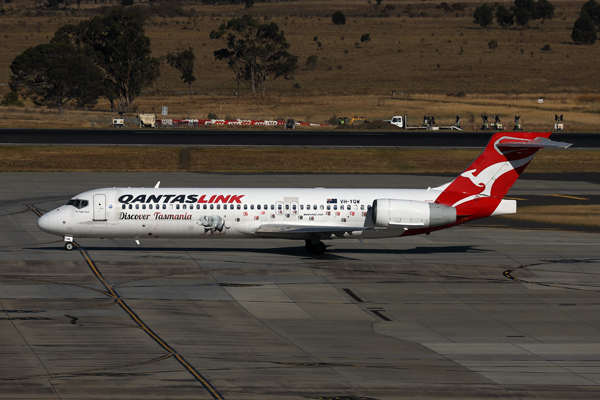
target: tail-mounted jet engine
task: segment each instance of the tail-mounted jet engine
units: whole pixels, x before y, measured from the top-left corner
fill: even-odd
[[[372,210],[372,221],[374,226],[395,229],[411,229],[443,226],[444,225],[456,223],[456,208],[448,206],[420,201],[391,199],[377,199],[373,201]]]

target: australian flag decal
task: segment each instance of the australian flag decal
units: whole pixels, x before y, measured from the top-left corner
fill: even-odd
[[[327,199],[327,204],[337,204],[337,199]]]

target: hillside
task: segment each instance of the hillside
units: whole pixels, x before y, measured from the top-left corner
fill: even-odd
[[[572,43],[569,33],[584,1],[552,1],[556,7],[555,18],[546,22],[534,21],[528,29],[500,29],[496,23],[484,30],[473,23],[473,10],[481,2],[461,2],[463,10],[445,11],[437,1],[385,1],[376,9],[374,1],[306,1],[258,3],[250,10],[241,5],[204,5],[196,3],[164,3],[135,5],[134,9],[147,15],[146,33],[152,39],[153,56],[160,56],[192,47],[197,57],[195,91],[200,92],[190,101],[177,72],[164,63],[161,69],[162,75],[153,87],[133,104],[137,111],[159,112],[161,106],[169,106],[170,116],[201,117],[213,112],[222,117],[259,118],[293,117],[298,120],[324,122],[334,115],[364,115],[372,119],[379,119],[407,111],[415,123],[424,114],[434,115],[439,122],[449,124],[457,113],[463,114],[463,124],[480,124],[480,113],[501,114],[505,125],[511,124],[514,114],[522,115],[525,123],[543,127],[553,123],[554,113],[565,114],[567,129],[600,129],[598,64],[600,60],[598,45],[584,46]],[[251,99],[248,89],[240,90],[240,98],[230,95],[238,90],[234,77],[225,64],[214,60],[213,51],[223,46],[219,42],[209,39],[209,32],[228,20],[246,13],[277,23],[292,46],[290,51],[299,56],[300,67],[290,80],[280,78],[271,85],[266,99]],[[110,3],[88,5],[86,11],[40,11],[33,8],[34,2],[16,2],[5,5],[7,12],[0,19],[0,30],[3,36],[0,55],[0,83],[8,83],[10,75],[9,66],[15,56],[27,48],[49,40],[58,27],[68,23],[76,23],[108,8]],[[0,126],[13,126],[30,123],[31,115],[0,108],[3,117]],[[75,111],[68,111],[62,121],[73,126],[89,126],[87,115],[67,123],[68,115],[81,115]],[[342,10],[348,19],[345,26],[337,26],[331,23],[331,13]],[[307,56],[319,56],[315,69],[304,66]],[[360,43],[360,36],[368,32],[372,40],[366,44]],[[39,110],[31,111],[39,118],[52,118]],[[488,43],[494,39],[499,43],[495,50],[490,50]],[[108,111],[107,103],[101,102],[95,109]],[[8,86],[0,86],[0,96],[8,91]],[[322,51],[316,46],[315,35],[322,44]],[[538,97],[545,97],[544,104],[538,104]],[[550,45],[550,51],[541,51],[545,45]],[[401,97],[392,99],[392,90]]]

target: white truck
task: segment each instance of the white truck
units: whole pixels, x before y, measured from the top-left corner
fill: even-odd
[[[148,127],[155,128],[156,120],[156,115],[152,114],[139,114],[137,117],[139,121],[140,125],[140,128]]]
[[[406,119],[406,116],[393,116],[391,120],[386,120],[383,122],[388,122],[399,127],[399,128],[406,129],[405,123]]]
[[[435,117],[424,116],[423,125],[421,126],[407,126],[407,116],[405,115],[403,116],[393,116],[391,120],[383,120],[402,129],[423,130],[462,130],[460,127],[460,116],[458,115],[455,125],[449,126],[435,126]]]

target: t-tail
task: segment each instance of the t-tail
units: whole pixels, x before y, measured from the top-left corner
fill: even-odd
[[[493,135],[482,154],[461,174],[451,182],[435,189],[443,191],[436,200],[436,203],[457,208],[457,223],[463,223],[468,221],[493,215],[511,214],[516,212],[516,202],[512,200],[503,200],[503,198],[539,150],[543,148],[567,148],[572,144],[561,142],[557,142],[547,139],[552,133],[516,132],[501,132]]]

